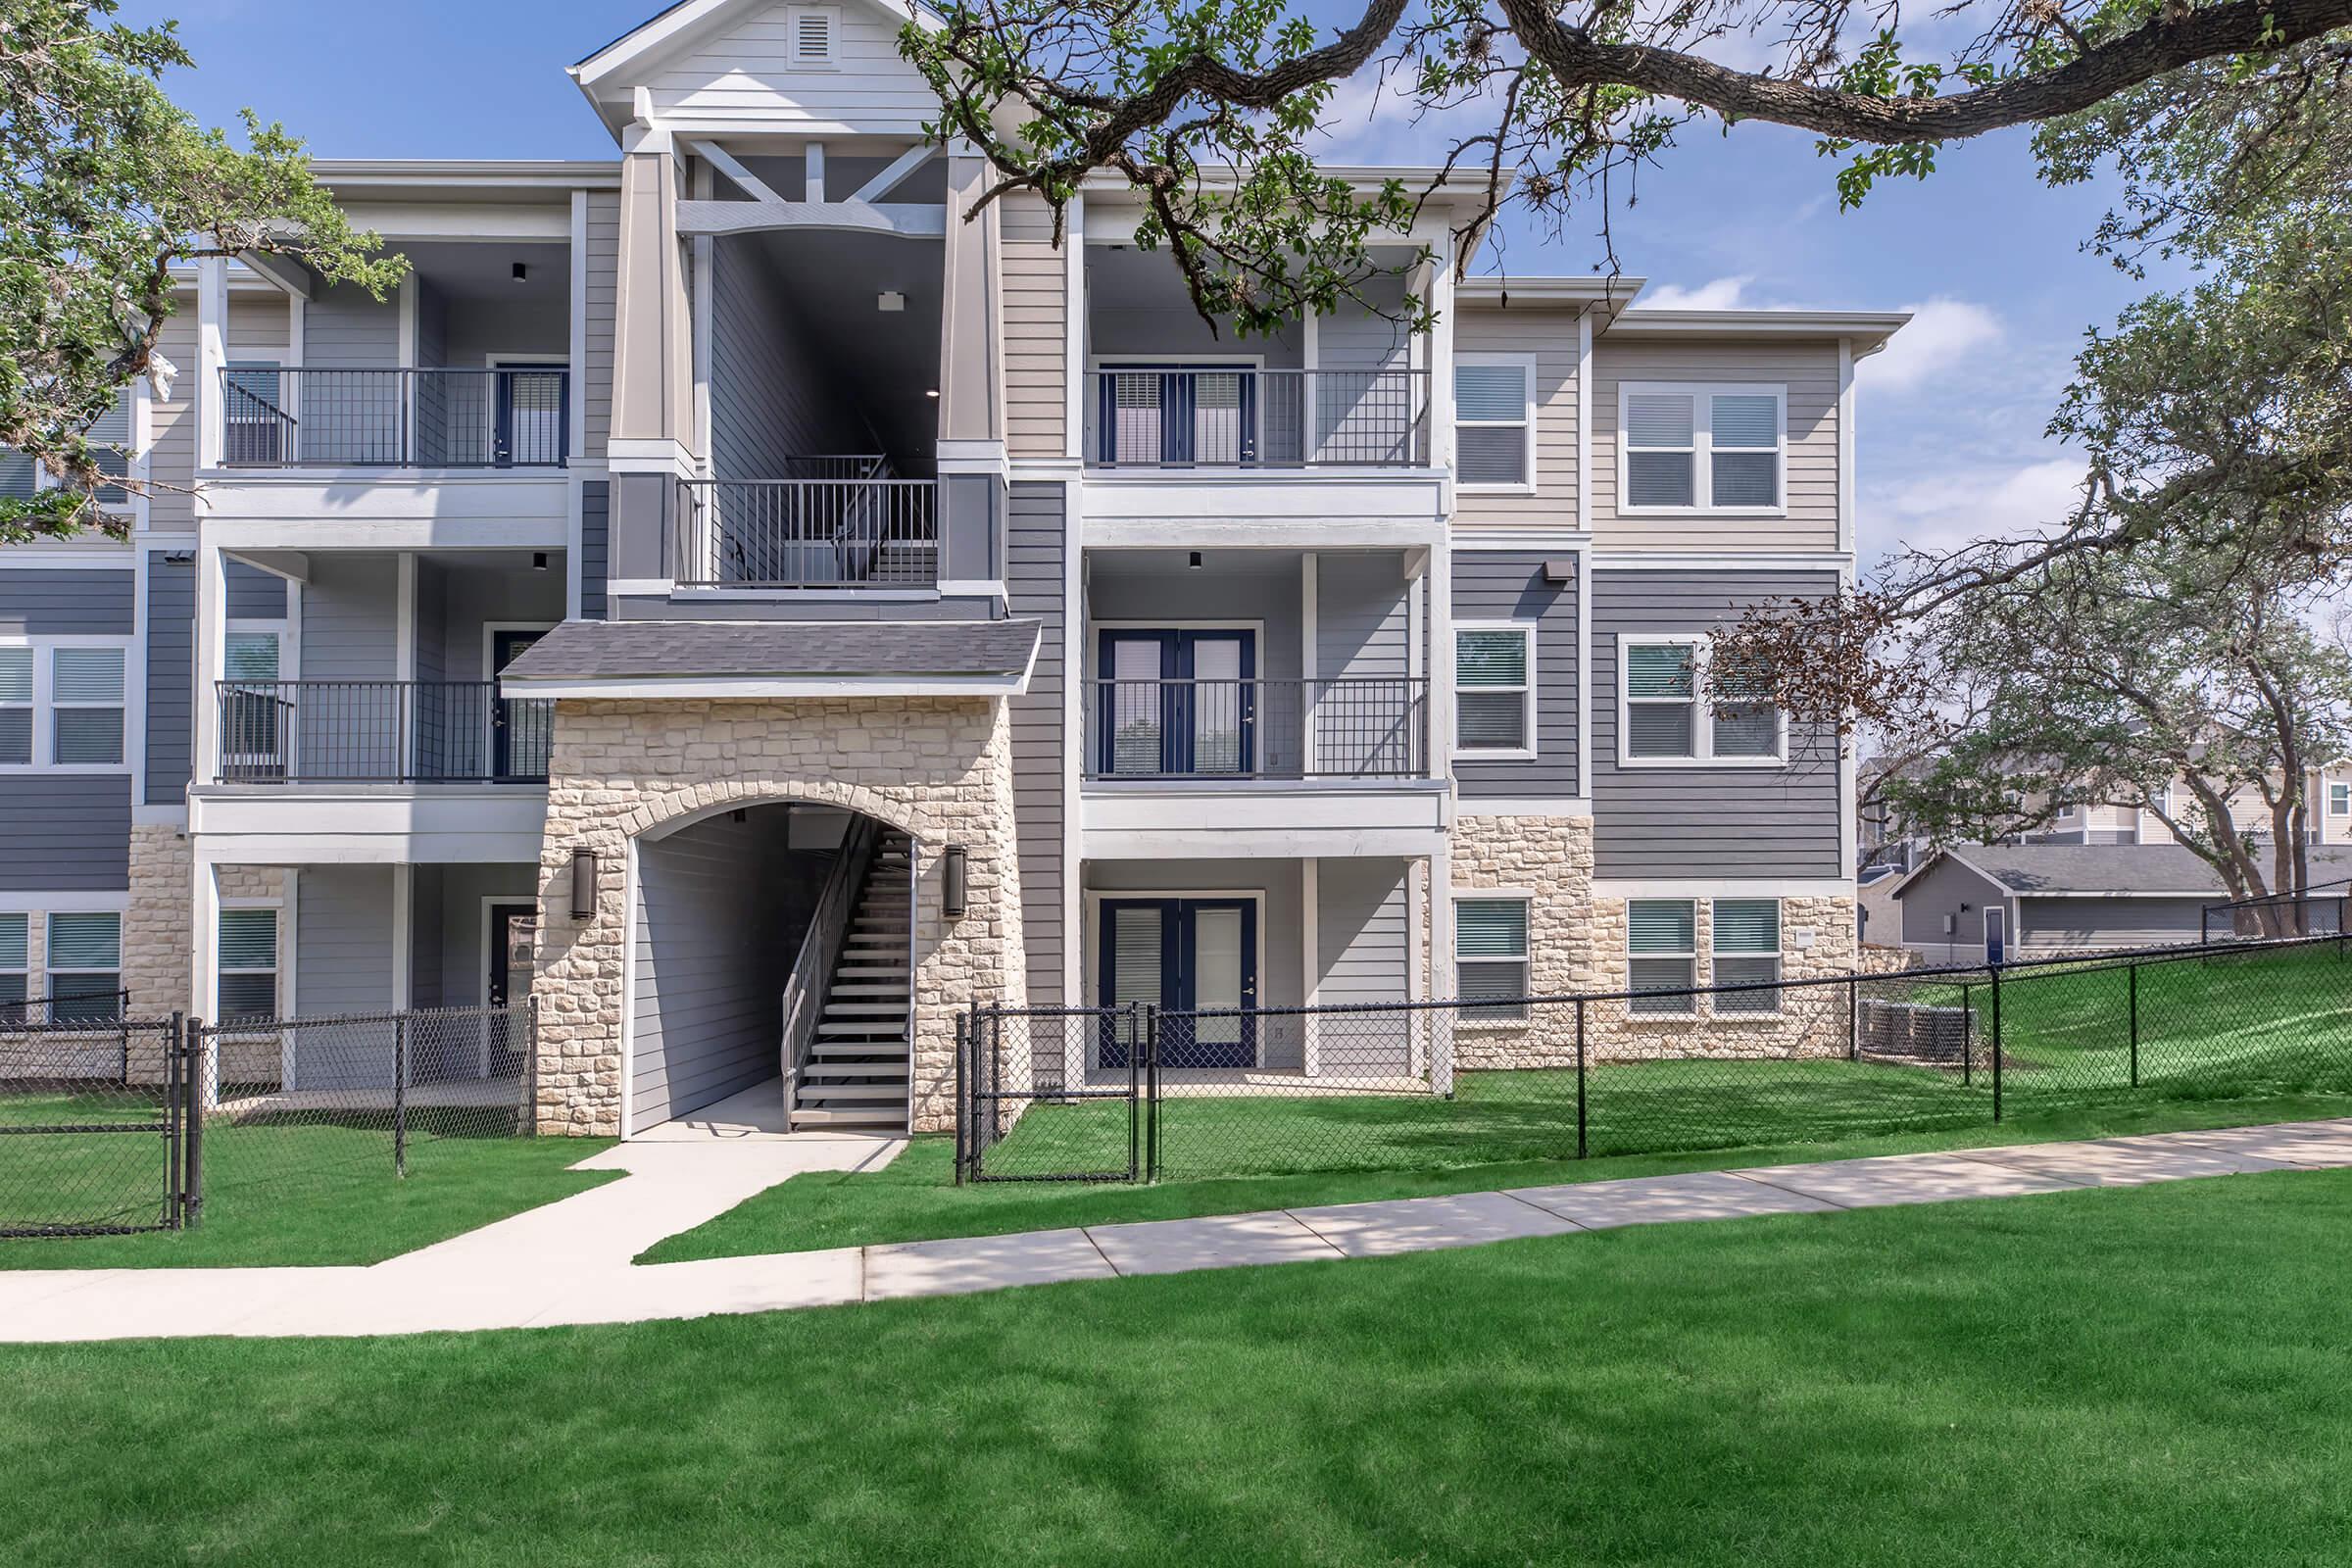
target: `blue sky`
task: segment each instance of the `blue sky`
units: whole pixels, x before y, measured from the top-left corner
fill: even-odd
[[[2081,247],[2106,201],[2099,188],[2053,191],[2036,182],[2025,137],[2010,133],[1950,150],[1933,179],[1884,185],[1858,213],[1838,211],[1832,163],[1815,156],[1811,138],[1775,127],[1743,126],[1725,136],[1695,130],[1662,168],[1643,174],[1639,206],[1614,218],[1622,265],[1653,280],[1643,302],[1918,309],[1920,319],[1863,370],[1860,464],[1865,557],[1903,541],[1930,544],[2029,527],[2066,508],[2075,466],[2040,435],[2085,326],[2107,322],[2140,288]],[[173,94],[208,122],[224,123],[247,105],[285,123],[320,157],[612,157],[615,148],[562,69],[656,12],[662,0],[403,0],[389,7],[295,0],[129,0],[125,20],[176,16],[200,69],[172,79]],[[1356,93],[1333,129],[1350,156],[1434,162],[1445,150],[1435,129],[1412,125],[1405,106]],[[1523,227],[1506,237],[1510,270],[1586,272],[1600,251],[1588,214],[1555,245]]]

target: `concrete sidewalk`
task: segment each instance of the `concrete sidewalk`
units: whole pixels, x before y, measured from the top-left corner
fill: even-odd
[[[799,1171],[869,1168],[889,1161],[904,1145],[879,1139],[801,1137],[733,1144],[623,1144],[581,1164],[629,1170],[627,1178],[371,1267],[0,1272],[0,1341],[44,1342],[188,1336],[355,1336],[688,1318],[1196,1269],[1376,1256],[1628,1226],[2009,1197],[2265,1171],[2352,1167],[2352,1119],[2340,1120],[1695,1173],[1191,1219],[644,1266],[628,1260],[660,1238],[688,1229]]]

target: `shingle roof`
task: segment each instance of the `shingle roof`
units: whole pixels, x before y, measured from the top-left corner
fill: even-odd
[[[552,630],[503,670],[503,678],[524,682],[690,677],[918,676],[1019,676],[1028,668],[1039,639],[1038,620],[857,622],[647,620],[639,621],[569,621]]]
[[[1998,882],[2013,893],[2030,896],[2117,894],[2192,896],[2225,899],[2229,896],[2218,873],[2192,851],[2178,845],[2039,844],[1999,846],[1960,845],[1943,852]],[[2341,848],[2313,847],[2308,854],[2314,884],[2352,874],[2352,854]]]

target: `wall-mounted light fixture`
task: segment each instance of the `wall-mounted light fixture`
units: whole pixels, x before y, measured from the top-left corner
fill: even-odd
[[[904,313],[906,306],[906,297],[903,292],[888,290],[877,294],[877,309],[884,313]]]
[[[586,920],[593,917],[597,907],[599,860],[597,853],[591,850],[574,850],[570,863],[571,879],[570,911],[573,920]]]
[[[533,556],[532,564],[534,570],[543,572],[549,569],[550,564],[550,558],[548,552],[534,552]]]
[[[527,265],[519,260],[512,265],[512,280],[518,283],[527,282]]]
[[[947,919],[958,919],[966,913],[968,899],[967,860],[966,846],[952,844],[945,847],[942,857],[942,907]]]
[[[1196,550],[1189,553],[1188,567],[1194,570],[1201,569],[1203,565],[1203,553]]]

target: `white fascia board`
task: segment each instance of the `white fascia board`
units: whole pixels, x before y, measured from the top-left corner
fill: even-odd
[[[1910,312],[1727,310],[1635,310],[1622,314],[1604,326],[1608,336],[1717,339],[1852,338],[1856,358],[1879,351],[1911,318]]]
[[[1596,899],[1624,899],[1854,898],[1856,885],[1849,879],[1814,878],[1703,877],[1656,879],[1593,879],[1591,894]]]
[[[1679,570],[1848,572],[1856,562],[1852,553],[1836,551],[1814,552],[1766,551],[1749,552],[1648,550],[1593,550],[1591,563],[1594,570]]]
[[[1577,553],[1591,550],[1593,536],[1572,526],[1544,524],[1528,525],[1493,524],[1457,527],[1452,530],[1450,542],[1454,550],[1468,552],[1525,550],[1540,550]]]
[[[1455,813],[1457,819],[1469,817],[1592,817],[1593,805],[1589,797],[1456,797]]]
[[[883,697],[990,698],[1023,694],[1029,686],[1029,670],[1016,674],[956,675],[718,676],[697,675],[525,680],[507,675],[501,682],[502,695],[513,700],[554,699],[594,700],[772,700],[837,697]]]
[[[702,30],[722,25],[733,12],[767,9],[773,0],[683,0],[567,68],[566,73],[585,90],[634,67],[649,65],[662,52],[688,39]],[[844,0],[883,12],[902,24],[909,23],[926,31],[938,30],[938,18],[906,0]]]

